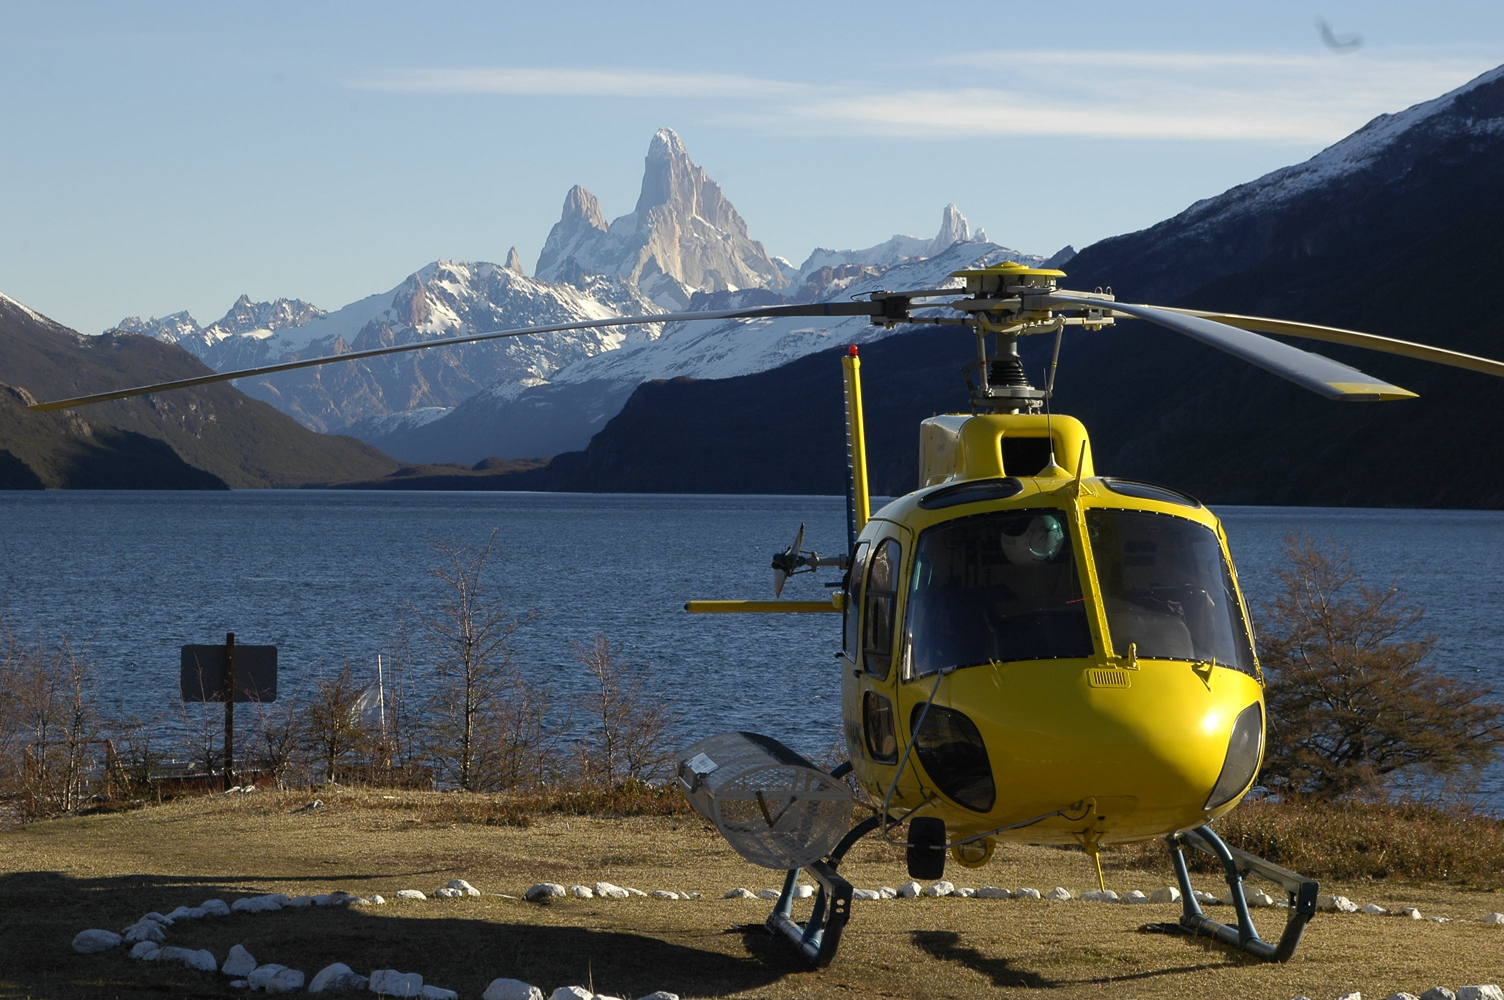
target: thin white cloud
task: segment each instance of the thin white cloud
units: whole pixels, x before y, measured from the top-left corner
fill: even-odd
[[[670,73],[653,71],[515,67],[509,68],[436,69],[397,71],[350,82],[355,89],[432,94],[481,94],[527,96],[569,96],[607,98],[734,99],[761,100],[793,97],[806,88],[798,84],[729,74],[705,73]]]
[[[900,138],[1019,137],[1103,137],[1160,140],[1251,140],[1264,142],[1321,143],[1334,141],[1380,113],[1397,111],[1451,89],[1494,66],[1500,54],[1461,50],[1438,53],[1366,50],[1350,57],[1245,53],[1061,51],[963,53],[905,68],[900,75],[929,81],[926,86],[815,84],[731,74],[518,67],[394,71],[350,83],[358,89],[417,93],[716,101],[715,113],[725,119],[789,133],[832,133]]]

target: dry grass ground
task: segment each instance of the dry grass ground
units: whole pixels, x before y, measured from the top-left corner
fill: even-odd
[[[197,921],[170,929],[169,943],[210,949],[221,959],[239,942],[259,958],[314,972],[331,962],[421,972],[429,981],[476,998],[494,976],[518,977],[546,988],[592,982],[598,990],[629,998],[666,988],[687,997],[934,998],[1023,995],[1026,990],[1052,990],[1064,998],[1332,998],[1356,988],[1368,996],[1504,980],[1504,928],[1476,922],[1504,905],[1504,893],[1389,880],[1323,885],[1357,900],[1471,921],[1441,924],[1382,917],[1317,915],[1295,960],[1283,967],[1253,963],[1208,942],[1139,932],[1141,924],[1175,918],[1175,907],[942,898],[856,903],[841,953],[830,969],[813,972],[760,926],[771,905],[765,900],[720,900],[728,887],[773,887],[777,874],[746,865],[693,816],[543,817],[527,827],[454,820],[484,814],[457,796],[419,793],[320,792],[328,808],[305,814],[306,793],[190,799],[130,812],[42,822],[0,833],[0,996],[47,998],[227,996],[227,977],[128,960],[124,949],[86,957],[71,952],[72,935],[87,927],[121,928],[147,911],[265,892],[300,894],[344,890],[393,898],[401,888],[433,889],[461,876],[489,894],[484,899],[398,903],[379,908],[294,910]],[[957,884],[1091,888],[1080,852],[1012,848],[981,871],[950,870]],[[501,897],[543,881],[619,884],[705,893],[701,901],[561,899],[545,906]],[[857,886],[896,885],[906,877],[892,849],[867,843],[842,868]],[[1146,870],[1124,853],[1109,871],[1110,887],[1146,891],[1169,882],[1168,864]],[[1282,913],[1262,911],[1268,937],[1277,935]]]

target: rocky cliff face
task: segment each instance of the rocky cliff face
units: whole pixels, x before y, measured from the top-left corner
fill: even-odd
[[[560,220],[551,231],[534,273],[542,280],[571,281],[581,274],[604,274],[624,278],[665,309],[684,309],[695,291],[720,291],[735,288],[784,288],[788,281],[758,241],[751,240],[746,224],[714,180],[690,159],[680,136],[665,127],[655,134],[648,150],[639,200],[633,212],[606,224],[597,198],[578,185],[567,194]]]

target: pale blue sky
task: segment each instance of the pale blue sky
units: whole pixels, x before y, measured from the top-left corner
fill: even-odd
[[[0,192],[0,291],[87,333],[126,317],[190,309],[202,323],[218,318],[238,295],[301,297],[329,309],[391,286],[433,258],[500,260],[516,244],[530,270],[571,183],[598,194],[609,219],[633,209],[648,140],[660,125],[675,128],[771,252],[798,262],[815,246],[867,246],[898,232],[931,236],[948,201],[1002,244],[1040,254],[1150,225],[1198,199],[1310,155],[1380,114],[1435,96],[1504,61],[1504,4],[1270,0],[1260,3],[567,3],[0,3]],[[1328,49],[1314,26],[1318,16],[1365,43],[1346,55]]]

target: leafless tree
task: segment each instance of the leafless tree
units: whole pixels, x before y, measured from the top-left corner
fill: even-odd
[[[445,778],[462,790],[484,789],[492,763],[486,752],[492,748],[483,731],[506,688],[512,665],[511,637],[531,616],[511,616],[488,590],[485,567],[497,548],[494,529],[483,546],[476,548],[453,541],[435,542],[431,547],[443,558],[431,574],[442,586],[442,596],[433,611],[412,607],[427,658],[435,676],[426,710],[426,750]]]

